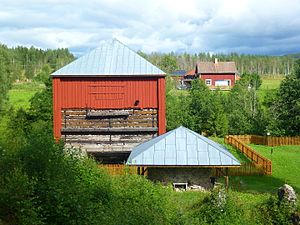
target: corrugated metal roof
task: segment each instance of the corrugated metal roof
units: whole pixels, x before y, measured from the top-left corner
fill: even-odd
[[[157,137],[149,141],[139,145],[133,149],[127,161],[127,165],[154,166],[239,166],[240,162],[223,146],[182,126],[167,133]]]
[[[236,62],[216,62],[218,63],[210,62],[201,62],[197,63],[196,71],[198,74],[201,73],[211,73],[215,74],[222,73],[238,73],[235,63]]]
[[[105,76],[140,75],[165,75],[165,73],[161,70],[149,62],[125,45],[119,41],[115,39],[107,41],[102,44],[97,48],[88,53],[67,65],[52,74],[54,76],[95,76],[100,75]]]

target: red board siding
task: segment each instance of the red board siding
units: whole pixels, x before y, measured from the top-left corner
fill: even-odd
[[[158,135],[164,134],[166,131],[166,120],[165,116],[166,112],[165,105],[165,78],[159,78],[158,81],[158,102],[159,103],[158,108]]]
[[[143,78],[134,80],[132,79],[124,79],[100,78],[96,79],[92,78],[83,80],[84,79],[72,78],[61,78],[60,83],[60,87],[58,90],[58,98],[62,99],[61,108],[94,108],[109,109],[128,108],[137,107],[133,104],[139,99],[139,103],[138,107],[143,108],[157,108],[157,99],[156,95],[157,87],[157,79],[147,79]]]
[[[54,134],[55,138],[60,138],[61,122],[61,110],[64,109],[86,108],[103,109],[109,109],[144,108],[158,108],[159,112],[159,134],[165,133],[166,126],[165,125],[165,79],[156,77],[152,78],[62,78],[57,77],[53,78],[54,124]],[[135,105],[136,101],[139,101],[138,105]]]
[[[201,77],[199,77],[203,80],[208,79],[212,79],[212,84],[210,85],[215,86],[215,82],[218,80],[231,80],[231,86],[234,86],[235,82],[235,74],[201,74]]]

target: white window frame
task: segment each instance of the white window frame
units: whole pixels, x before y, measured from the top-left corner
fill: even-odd
[[[211,86],[212,84],[212,79],[205,79],[205,83],[207,86]],[[209,81],[209,84],[206,82]]]

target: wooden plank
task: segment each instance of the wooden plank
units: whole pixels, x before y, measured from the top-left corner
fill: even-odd
[[[143,129],[154,127],[154,128],[157,127],[157,123],[152,123],[154,124],[148,123],[133,123],[115,124],[79,124],[75,123],[69,124],[67,123],[65,127],[65,124],[62,124],[64,128],[65,129],[69,128],[70,129],[81,129],[79,128],[86,129],[103,129],[107,128],[108,129],[115,128],[124,129],[128,128]]]
[[[150,118],[133,118],[119,119],[121,118],[115,119],[97,119],[93,120],[87,119],[68,119],[67,117],[66,122],[70,122],[87,123],[108,123],[106,122],[112,123],[116,123],[133,122],[137,122],[135,123],[144,122],[152,122],[152,119]],[[153,120],[156,122],[157,122],[157,120]]]
[[[126,117],[130,115],[131,114],[127,111],[121,111],[117,110],[111,111],[106,111],[102,110],[104,111],[97,111],[93,112],[89,111],[86,115],[86,116],[91,118],[96,117],[96,118],[99,117]]]
[[[87,134],[90,133],[132,133],[151,132],[155,132],[159,129],[156,127],[150,127],[146,128],[62,128],[62,132],[63,134],[72,133],[76,134],[87,133]]]

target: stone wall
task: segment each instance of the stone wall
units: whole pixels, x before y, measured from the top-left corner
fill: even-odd
[[[153,181],[158,181],[164,183],[162,184],[177,183],[188,183],[189,186],[193,185],[197,185],[201,186],[206,189],[212,188],[211,187],[210,177],[213,175],[213,169],[207,168],[154,168],[148,167],[147,170],[148,174],[148,178]]]

